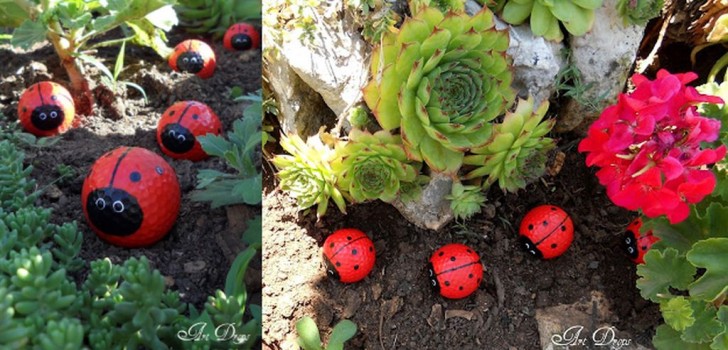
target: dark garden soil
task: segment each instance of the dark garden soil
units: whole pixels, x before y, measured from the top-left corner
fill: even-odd
[[[190,197],[199,170],[208,168],[231,171],[218,158],[197,162],[175,160],[163,156],[176,171],[182,191],[181,209],[176,225],[163,240],[147,248],[129,249],[113,246],[99,239],[86,224],[82,210],[80,196],[84,178],[95,160],[104,153],[121,146],[144,147],[161,155],[155,136],[158,117],[174,102],[185,100],[198,100],[210,106],[220,118],[225,131],[231,129],[233,121],[242,116],[241,103],[232,103],[229,90],[239,85],[246,93],[261,89],[260,56],[258,52],[233,53],[225,50],[218,40],[211,44],[217,55],[217,70],[212,78],[204,80],[189,74],[172,72],[165,61],[149,49],[127,45],[126,69],[119,78],[143,86],[149,99],[147,103],[136,90],[128,89],[123,96],[118,98],[99,87],[96,93],[97,107],[92,116],[82,117],[82,125],[65,133],[57,144],[44,148],[25,147],[27,162],[34,167],[32,176],[41,188],[47,186],[59,177],[58,166],[65,165],[74,169],[72,178],[50,185],[37,204],[53,208],[52,220],[59,223],[77,221],[84,238],[81,255],[86,261],[107,257],[118,264],[133,256],[147,256],[153,267],[159,269],[171,288],[179,291],[183,301],[193,303],[199,308],[216,289],[223,289],[226,275],[232,261],[242,247],[239,242],[246,217],[260,209],[246,208],[210,209],[209,203],[191,202]],[[0,47],[0,110],[11,123],[17,119],[17,101],[24,88],[39,81],[52,80],[69,87],[67,76],[51,46],[44,45],[27,52],[14,51],[6,44]],[[107,66],[113,67],[118,48],[99,51],[99,57],[107,60]],[[260,304],[260,281],[249,287],[250,299]],[[170,46],[189,37],[178,31],[170,36]],[[253,262],[251,274],[260,277],[260,262]],[[79,280],[85,278],[86,271],[80,271]],[[92,68],[90,75],[99,75]],[[107,109],[101,105],[115,105]]]
[[[554,177],[548,176],[516,194],[503,195],[497,187],[488,191],[488,202],[479,215],[461,225],[452,224],[438,232],[420,229],[410,224],[390,205],[380,202],[347,207],[348,215],[342,215],[333,206],[318,224],[314,214],[304,215],[297,213],[294,201],[276,188],[270,176],[266,182],[263,267],[266,272],[263,279],[264,316],[263,331],[264,349],[289,349],[295,338],[295,321],[304,316],[311,316],[327,333],[340,319],[351,319],[360,327],[357,335],[346,347],[350,349],[540,349],[535,309],[590,299],[590,291],[599,291],[606,296],[612,312],[611,318],[604,321],[632,335],[632,341],[648,346],[660,317],[658,307],[642,299],[635,285],[635,266],[621,249],[621,236],[632,217],[628,212],[612,205],[590,169],[585,168],[583,156],[576,152],[576,138],[568,135],[558,143],[567,156],[561,172]],[[450,242],[463,242],[476,249],[485,267],[484,281],[474,295],[459,301],[446,300],[435,293],[430,287],[426,272],[426,261],[435,249]],[[537,260],[521,250],[516,239],[519,222],[530,208],[545,203],[557,204],[572,216],[575,226],[575,240],[564,256],[550,261]],[[373,272],[362,282],[346,285],[326,277],[320,251],[324,239],[335,230],[346,227],[358,228],[369,234],[375,244],[377,259]],[[446,320],[436,311],[443,309]],[[499,292],[503,299],[499,306]]]

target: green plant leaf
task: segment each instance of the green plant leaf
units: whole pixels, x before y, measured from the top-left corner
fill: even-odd
[[[114,77],[110,70],[99,60],[92,56],[80,53],[77,53],[75,56],[80,59],[84,62],[88,63],[94,66],[106,76],[114,82]]]
[[[156,27],[165,31],[170,31],[174,26],[178,24],[178,18],[172,4],[169,5],[166,5],[146,15],[145,18],[147,20]]]
[[[669,287],[671,287],[682,290],[686,289],[693,280],[696,270],[683,256],[679,255],[677,250],[672,248],[668,248],[663,251],[653,248],[645,255],[645,264],[637,266],[637,273],[640,277],[637,281],[637,286],[640,290],[642,297],[657,302],[661,301],[657,294],[670,295]]]
[[[682,331],[694,324],[695,320],[690,301],[685,298],[686,297],[679,296],[660,303],[660,309],[666,324],[678,331]]]
[[[251,246],[247,248],[239,254],[234,261],[226,277],[225,292],[229,297],[237,298],[241,305],[244,305],[247,294],[244,278],[247,268],[250,262],[255,256],[258,250]]]
[[[666,247],[677,249],[680,254],[684,254],[693,247],[695,243],[706,238],[715,237],[728,237],[728,208],[719,202],[711,201],[705,201],[697,205],[692,206],[690,215],[687,219],[680,223],[675,225],[670,225],[668,221],[663,217],[655,219],[645,220],[643,227],[643,232],[652,229],[654,234],[661,239],[652,246],[656,249],[662,249]]]
[[[24,49],[28,49],[35,44],[46,40],[47,29],[43,23],[29,20],[25,20],[19,27],[14,30],[11,42],[12,45]]]
[[[123,69],[124,62],[125,50],[126,41],[123,41],[120,49],[115,63],[113,75],[113,80],[115,81],[117,80],[119,75]]]
[[[706,344],[696,344],[684,342],[681,338],[681,334],[666,324],[663,324],[656,328],[656,333],[652,341],[656,349],[661,350],[707,350],[711,348]]]
[[[198,139],[204,151],[211,156],[220,157],[224,157],[226,152],[232,148],[232,144],[225,139],[224,137],[216,135],[207,135]]]
[[[323,350],[321,345],[321,341],[319,331],[316,324],[314,320],[308,316],[305,316],[296,322],[296,329],[299,336],[297,341],[299,345],[305,350]]]
[[[728,306],[724,305],[720,307],[717,313],[717,318],[721,323],[723,327],[723,331],[717,335],[713,340],[711,347],[712,350],[717,350],[728,349]]]
[[[724,326],[716,319],[716,308],[711,304],[694,300],[691,304],[693,312],[694,323],[685,329],[681,337],[684,341],[692,343],[710,343],[714,337],[724,330]]]
[[[247,227],[246,231],[242,234],[242,241],[247,244],[254,247],[259,248],[262,246],[262,219],[261,215],[257,215],[256,217],[247,221]]]
[[[343,350],[345,342],[354,337],[357,331],[357,325],[353,322],[349,320],[341,320],[333,329],[328,343],[327,350]]]
[[[694,265],[706,269],[705,273],[697,280],[689,286],[690,295],[694,298],[706,301],[712,301],[722,294],[728,292],[728,238],[711,238],[696,243],[687,255],[687,260]]]

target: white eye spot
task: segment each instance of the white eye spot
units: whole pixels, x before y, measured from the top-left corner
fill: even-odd
[[[629,254],[630,252],[630,254],[634,253],[634,249],[631,247],[630,246],[627,250]]]
[[[169,130],[168,134],[173,137],[176,137],[176,131],[174,130]]]
[[[106,207],[106,203],[104,199],[102,198],[98,198],[95,202],[96,207],[100,210],[102,210]]]
[[[190,60],[186,57],[181,60],[185,63],[189,63]]]
[[[47,119],[47,115],[45,113],[41,113],[39,116],[39,117],[41,120],[45,120]]]
[[[113,210],[117,213],[121,213],[123,212],[125,208],[122,202],[120,201],[115,201],[113,204]]]
[[[430,269],[428,269],[429,276],[432,277],[433,275],[433,271]]]
[[[437,284],[435,280],[434,279],[432,280],[431,281],[433,287],[437,285],[435,284]]]
[[[629,237],[628,236],[625,240],[625,241],[627,244],[631,244],[632,243],[632,239]]]
[[[187,141],[186,140],[186,137],[185,136],[180,134],[180,135],[177,136],[178,141],[183,142]]]
[[[193,57],[190,59],[192,63],[198,63],[198,59],[195,57]]]
[[[56,114],[58,113],[54,111],[50,113],[50,117],[54,119],[59,115]]]
[[[534,250],[529,250],[529,253],[533,255],[536,255],[536,251]]]

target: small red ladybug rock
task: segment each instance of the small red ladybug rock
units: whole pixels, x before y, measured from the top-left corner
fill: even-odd
[[[178,159],[186,159],[194,161],[198,161],[209,157],[203,150],[196,137],[212,134],[218,135],[222,133],[221,124],[216,114],[212,111],[210,107],[200,102],[194,101],[182,101],[174,104],[164,112],[158,123],[157,130],[157,140],[160,147],[164,153],[171,157]]]
[[[342,282],[347,283],[351,283],[359,281],[366,277],[373,268],[375,261],[375,251],[374,246],[370,238],[363,232],[356,229],[347,228],[338,230],[333,233],[325,240],[323,248],[324,261],[326,265],[327,274],[338,279]]]
[[[483,268],[478,255],[474,250],[465,245],[457,243],[452,243],[444,246],[435,251],[429,259],[428,273],[431,285],[444,297],[452,299],[459,299],[467,297],[477,290],[482,280]]]
[[[81,196],[83,210],[91,228],[103,239],[113,244],[125,247],[137,247],[150,245],[163,238],[172,227],[178,215],[180,204],[180,187],[174,170],[162,157],[144,148],[132,147],[120,147],[101,156],[93,165],[85,179]]]
[[[224,35],[223,42],[225,48],[232,51],[242,51],[257,48],[260,46],[260,36],[255,27],[247,23],[237,23],[230,26]]]
[[[528,253],[544,259],[551,259],[562,255],[567,249],[573,241],[573,223],[569,215],[562,209],[553,205],[541,205],[530,210],[523,219],[520,226],[519,233],[523,247]]]
[[[37,136],[51,136],[66,132],[71,127],[75,112],[75,106],[71,95],[64,87],[56,83],[48,81],[44,81],[32,85],[23,92],[20,98],[18,106],[18,118],[20,122],[27,131]]]
[[[658,237],[654,236],[651,230],[645,233],[641,234],[640,229],[642,225],[642,221],[640,217],[635,219],[628,225],[624,234],[623,242],[625,250],[632,261],[638,264],[644,264],[644,256],[650,248],[655,242],[659,241]]]
[[[168,62],[172,70],[192,73],[203,79],[209,78],[213,75],[216,65],[216,59],[214,51],[205,43],[199,40],[189,39],[178,44],[173,52],[168,58]]]

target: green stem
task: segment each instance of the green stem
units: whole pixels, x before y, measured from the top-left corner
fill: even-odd
[[[94,99],[90,89],[88,80],[82,73],[77,61],[73,54],[77,48],[77,42],[68,39],[59,23],[57,22],[52,22],[48,24],[53,30],[48,32],[48,37],[55,49],[68,75],[71,82],[71,87],[74,93],[74,99],[76,102],[76,112],[82,115],[89,115],[93,110]],[[63,44],[67,41],[67,46]]]
[[[715,79],[718,73],[724,68],[728,65],[728,53],[726,53],[714,64],[709,73],[707,81],[710,83],[715,82]],[[728,74],[728,72],[725,73]]]

